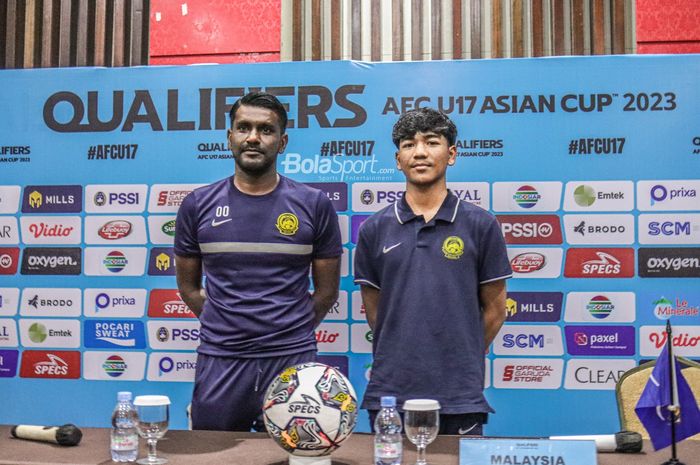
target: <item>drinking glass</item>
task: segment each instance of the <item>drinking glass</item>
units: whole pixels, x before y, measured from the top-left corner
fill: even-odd
[[[148,456],[144,458],[137,460],[137,464],[148,465],[158,465],[167,463],[167,459],[157,456],[156,449],[157,440],[164,436],[168,429],[170,400],[167,396],[157,395],[145,395],[143,396],[137,396],[134,400],[134,405],[138,416],[137,429],[140,436],[147,440],[148,448]]]
[[[440,405],[438,401],[430,399],[412,399],[405,401],[403,405],[406,437],[417,447],[417,456],[416,465],[426,465],[426,447],[436,438],[439,428],[439,415]]]

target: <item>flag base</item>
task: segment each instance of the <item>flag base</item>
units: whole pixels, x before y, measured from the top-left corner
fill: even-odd
[[[685,465],[677,459],[675,458],[673,458],[663,463],[662,465]]]

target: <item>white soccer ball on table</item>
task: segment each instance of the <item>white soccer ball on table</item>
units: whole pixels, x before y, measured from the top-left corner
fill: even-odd
[[[318,456],[327,455],[339,447],[340,443],[351,434],[356,424],[358,407],[356,393],[348,380],[338,369],[319,363],[312,362],[297,365],[287,368],[276,377],[267,389],[263,410],[265,425],[269,435],[287,452],[300,456]]]

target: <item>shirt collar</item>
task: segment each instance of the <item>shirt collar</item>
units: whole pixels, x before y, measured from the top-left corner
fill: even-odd
[[[448,189],[448,193],[434,218],[451,223],[455,220],[459,205],[460,200],[452,191]],[[400,224],[403,224],[416,218],[417,216],[408,204],[404,196],[394,203],[394,210],[395,216]]]

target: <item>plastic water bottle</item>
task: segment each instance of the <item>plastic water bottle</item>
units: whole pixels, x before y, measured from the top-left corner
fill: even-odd
[[[127,391],[117,393],[118,402],[112,414],[112,427],[110,445],[112,461],[117,462],[134,462],[138,454],[138,436],[136,428],[137,416],[136,412],[132,403],[132,393]]]
[[[381,409],[375,418],[374,427],[375,432],[374,445],[374,461],[375,465],[400,465],[402,457],[402,439],[401,435],[402,425],[400,416],[396,408],[396,398],[393,396],[383,396],[381,399]]]

